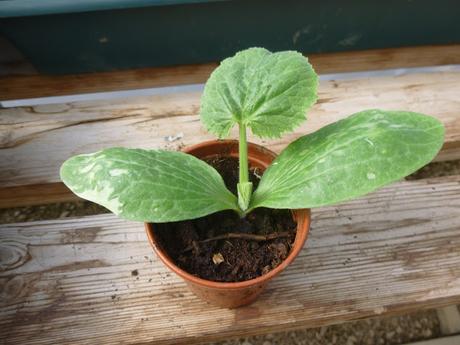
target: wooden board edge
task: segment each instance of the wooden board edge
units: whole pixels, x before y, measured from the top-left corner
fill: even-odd
[[[80,94],[172,86],[191,84],[204,83],[218,63],[207,63],[209,64],[187,65],[157,68],[147,68],[107,72],[67,75],[17,75],[0,77],[0,101],[34,98]],[[379,49],[318,54],[309,54],[309,60],[319,74],[351,72],[397,68],[403,68],[460,64],[460,44],[453,45],[423,46]]]
[[[438,338],[410,343],[404,344],[407,345],[456,345],[460,344],[460,335],[455,335],[457,336],[451,336]]]
[[[41,205],[45,204],[65,202],[83,200],[74,194],[61,182],[56,182],[56,183],[28,185],[0,188],[0,209],[13,208],[17,207]]]
[[[430,310],[447,307],[453,304],[460,304],[460,296],[456,297],[442,298],[433,299],[428,302],[413,303],[409,303],[402,305],[397,305],[386,308],[381,313],[379,309],[377,314],[376,311],[370,311],[367,313],[363,313],[358,317],[350,316],[342,319],[341,322],[333,322],[326,320],[322,322],[313,324],[301,322],[288,325],[284,324],[277,327],[263,328],[256,328],[245,330],[244,335],[237,335],[229,333],[223,333],[216,335],[210,335],[205,338],[197,339],[184,339],[184,341],[177,342],[177,340],[163,344],[170,345],[174,344],[181,345],[199,345],[204,343],[221,341],[245,337],[258,336],[272,333],[287,332],[330,326],[358,321],[372,318],[389,317],[394,317],[417,312]],[[420,344],[405,344],[408,345],[425,345],[423,342]],[[440,345],[452,345],[449,343],[446,344],[442,343]],[[436,343],[428,345],[438,345]]]

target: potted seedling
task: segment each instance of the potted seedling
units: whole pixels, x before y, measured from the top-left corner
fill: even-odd
[[[400,111],[365,110],[299,138],[288,145],[278,156],[263,147],[246,142],[248,129],[258,138],[278,138],[297,127],[306,117],[306,113],[316,101],[318,79],[307,59],[299,53],[291,51],[272,53],[262,48],[251,48],[223,61],[207,81],[201,101],[200,117],[207,130],[222,139],[228,137],[232,128],[238,126],[239,140],[216,140],[189,147],[181,152],[142,149],[110,148],[94,153],[75,156],[66,161],[61,168],[61,179],[78,196],[100,204],[121,217],[144,222],[149,240],[162,261],[185,280],[196,294],[212,303],[227,307],[234,307],[249,303],[255,299],[267,282],[292,262],[303,246],[309,229],[311,208],[334,204],[361,196],[411,173],[426,164],[437,154],[443,143],[444,127],[436,118],[416,113]]]

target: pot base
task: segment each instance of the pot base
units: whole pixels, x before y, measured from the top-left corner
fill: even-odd
[[[238,289],[233,290],[229,289],[216,290],[212,288],[203,287],[186,281],[187,284],[190,289],[196,296],[213,305],[225,308],[232,309],[253,303],[264,290],[266,286],[266,283],[262,284],[257,284],[247,288],[242,291]]]

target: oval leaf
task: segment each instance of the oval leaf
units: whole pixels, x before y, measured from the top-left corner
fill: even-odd
[[[255,193],[250,207],[293,208],[306,208],[322,206],[336,203],[363,195],[391,182],[398,180],[420,168],[432,160],[443,144],[444,126],[435,118],[417,113],[398,111],[366,110],[353,115],[345,119],[324,127],[318,131],[300,138],[291,144],[281,153],[264,174]]]
[[[66,161],[61,168],[61,177],[63,181],[74,193],[83,198],[95,202],[104,206],[114,213],[127,219],[148,222],[166,222],[197,218],[222,210],[238,208],[236,198],[225,186],[223,180],[216,170],[204,162],[190,155],[180,152],[117,148],[111,148],[91,154],[75,156]]]
[[[292,130],[306,119],[306,111],[316,102],[318,80],[314,70],[303,55],[294,51],[288,51],[272,53],[262,48],[251,48],[238,53],[233,57],[225,59],[221,64],[211,75],[206,84],[201,101],[201,109],[200,113],[202,121],[208,130],[221,138],[226,137],[233,126],[237,123],[250,127],[256,136],[269,138],[280,137],[283,133]]]

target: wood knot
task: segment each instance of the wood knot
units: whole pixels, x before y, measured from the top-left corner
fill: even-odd
[[[0,306],[4,306],[13,304],[18,302],[23,299],[23,297],[29,294],[36,280],[31,277],[27,277],[31,279],[26,280],[23,276],[13,276],[15,277],[4,278],[0,278]]]
[[[0,244],[0,272],[11,270],[21,266],[31,259],[31,257],[29,253],[27,244],[23,243],[13,240],[3,240]]]

